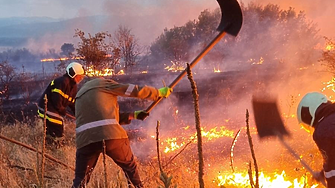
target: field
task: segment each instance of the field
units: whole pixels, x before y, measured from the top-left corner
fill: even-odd
[[[252,116],[252,110],[248,102],[254,90],[262,90],[272,82],[270,78],[252,76],[254,78],[249,80],[245,73],[239,72],[230,72],[207,76],[202,80],[196,80],[198,84],[200,104],[200,114],[203,140],[204,172],[203,178],[206,187],[250,187],[250,178],[247,170],[252,169],[254,177],[256,171],[251,153],[251,148],[255,151],[258,168],[260,185],[264,187],[320,187],[311,177],[310,173],[275,139],[271,139],[263,141],[258,138]],[[159,121],[159,142],[160,162],[166,175],[171,177],[171,187],[199,187],[198,172],[198,146],[195,139],[194,112],[191,90],[188,82],[185,78],[174,90],[174,94],[157,106],[144,122],[134,120],[131,125],[126,126],[133,150],[140,167],[140,173],[145,187],[167,187],[161,179],[157,152],[156,137],[157,133],[156,128]],[[60,148],[46,146],[46,153],[64,163],[67,167],[44,157],[19,145],[0,139],[0,187],[70,187],[74,176],[73,168],[75,163],[75,122],[67,118],[65,135],[66,143]],[[0,131],[1,135],[28,145],[42,152],[43,123],[31,115],[24,116],[25,112],[12,115],[16,121],[2,122]],[[296,121],[295,117],[290,116],[294,109],[285,109],[285,122],[293,133],[288,142],[314,170],[320,170],[322,162],[321,158],[311,138],[297,126],[292,126]],[[105,170],[101,155],[97,166],[87,187],[127,187],[125,178],[121,170],[111,160],[107,158]],[[120,99],[121,110],[142,109],[149,105],[150,101],[139,102],[133,99]],[[121,77],[115,79],[121,82],[125,82],[129,80],[149,80],[148,75],[143,75],[132,79]],[[254,146],[250,148],[246,127],[247,121],[250,125],[250,133]],[[167,83],[176,76],[173,74],[165,78]],[[291,106],[296,105],[296,99],[292,99]],[[248,111],[250,119],[245,118]],[[107,173],[107,181],[104,180]]]

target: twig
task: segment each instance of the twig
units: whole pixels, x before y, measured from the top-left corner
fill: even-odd
[[[248,166],[248,174],[250,182],[251,187],[254,188],[255,186],[255,184],[253,178],[252,169],[251,165],[251,161],[249,161]]]
[[[163,165],[162,168],[166,168],[172,161],[184,151],[188,145],[192,143],[195,138],[191,140],[186,144],[185,145],[178,153],[171,158],[170,159],[170,160]],[[151,177],[146,178],[143,182],[144,184],[150,179],[157,175],[158,172],[155,172],[157,173],[153,173],[155,174]]]
[[[44,179],[43,181],[44,174],[45,158],[45,147],[46,131],[46,119],[47,113],[46,115],[47,109],[47,105],[48,101],[46,93],[44,97],[44,103],[45,101],[44,105],[45,107],[44,111],[43,128],[42,145],[42,151],[41,156],[42,154],[41,158],[42,156],[41,165],[41,187],[43,188],[44,186]]]
[[[107,172],[106,159],[106,146],[104,138],[103,140],[103,162],[104,174],[105,188],[108,188],[107,176]]]
[[[171,158],[170,159],[169,161],[164,164],[166,165],[163,165],[163,168],[167,167],[171,162],[185,150],[187,146],[193,142],[195,138],[191,140],[186,144],[185,145],[178,153]]]
[[[162,173],[163,171],[160,158],[160,154],[159,143],[159,131],[160,121],[157,121],[156,132],[156,140],[157,154],[157,158],[160,171]]]
[[[233,159],[233,152],[235,145],[237,141],[238,136],[239,137],[241,130],[241,128],[236,134],[232,142],[230,149],[230,160],[232,171],[233,172],[234,172]]]
[[[160,172],[160,179],[164,184],[164,188],[169,188],[171,184],[172,176],[168,176],[163,170],[162,166],[161,165],[160,157],[159,142],[159,131],[160,121],[157,121],[156,132],[156,136],[157,152],[158,161]],[[159,187],[160,188],[162,188],[161,184]]]
[[[0,135],[0,139],[2,139],[10,142],[24,147],[32,151],[37,152],[41,154],[41,151],[39,151],[36,149],[30,146],[25,144],[12,139],[6,137],[2,135]],[[49,160],[59,164],[63,165],[63,166],[73,170],[74,172],[75,168],[70,166],[55,158],[50,155],[46,154],[45,153],[45,157],[49,159]]]
[[[164,80],[162,80],[163,86],[166,87],[166,84]]]
[[[252,156],[254,164],[256,176],[256,183],[255,188],[259,188],[259,182],[258,167],[256,158],[255,153],[253,147],[252,137],[251,137],[249,125],[249,113],[247,109],[246,112],[246,122],[247,132],[249,144],[251,151]],[[250,166],[250,172],[248,172],[252,174],[252,171]],[[251,179],[250,182],[252,182]],[[250,165],[251,167],[251,164]]]
[[[203,178],[204,174],[204,162],[202,148],[202,139],[200,121],[199,102],[199,97],[196,84],[193,78],[190,66],[191,65],[187,64],[187,71],[188,79],[190,80],[192,91],[194,103],[195,117],[196,128],[197,132],[198,148],[199,166],[199,186],[200,188],[204,188],[205,187]]]

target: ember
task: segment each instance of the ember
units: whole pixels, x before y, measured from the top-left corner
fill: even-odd
[[[171,66],[167,66],[163,69],[165,69],[172,72],[180,72],[185,70],[185,68],[182,64],[181,62],[177,62],[171,61],[172,65]]]

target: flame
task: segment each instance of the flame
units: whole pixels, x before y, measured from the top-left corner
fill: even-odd
[[[256,59],[252,59],[252,58],[247,61],[251,62],[252,65],[256,65],[254,64],[259,65],[263,64],[264,60],[264,58],[263,57],[259,57],[261,58],[257,61]]]
[[[328,98],[330,100],[333,102],[335,101],[333,98],[334,98],[333,94],[335,91],[335,77],[332,77],[332,79],[326,82],[323,82],[324,85],[327,85],[321,89],[321,93],[322,91]],[[327,91],[329,91],[330,89],[330,91],[329,95]],[[327,94],[325,94],[326,92]]]
[[[165,149],[164,148],[164,153],[167,153],[178,150],[179,149],[185,145],[188,142],[195,140],[197,133],[193,133],[193,134],[186,138],[185,137],[181,137],[177,138],[177,137],[163,139],[165,140],[162,142],[161,143]],[[203,138],[205,138],[209,141],[219,138],[228,137],[233,138],[234,136],[234,131],[228,130],[223,126],[221,126],[217,131],[218,127],[215,127],[207,131],[203,128],[202,127],[201,133]],[[183,128],[185,130],[189,129],[189,126]]]
[[[114,69],[106,68],[102,70],[94,70],[92,66],[88,67],[87,67],[85,72],[87,76],[91,76],[89,77],[96,76],[112,76],[114,73]]]
[[[74,57],[72,58],[65,57],[61,58],[56,58],[58,59],[48,58],[40,60],[42,62],[49,62],[60,61],[71,60],[69,59],[76,60],[81,60],[85,58],[81,57]]]
[[[265,174],[263,173],[265,172],[260,172],[259,177],[259,187],[270,188],[302,188],[306,187],[306,183],[307,183],[306,177],[302,177],[299,181],[297,178],[292,181],[288,180],[285,171],[281,171],[283,172],[280,174],[275,173],[272,177]],[[246,187],[250,186],[250,181],[248,172],[234,173],[227,172],[223,174],[219,172],[218,176],[212,181],[218,185],[219,186],[228,187],[226,186],[233,187]],[[311,186],[311,188],[314,188],[318,186],[318,184],[316,184]]]
[[[124,73],[125,75],[124,70],[120,70],[117,74],[118,75],[124,75]]]
[[[171,66],[167,66],[163,69],[165,69],[172,72],[180,72],[185,70],[185,68],[186,67],[182,66],[182,63],[177,61],[176,62],[172,61],[171,60],[172,65]]]
[[[147,74],[148,73],[147,69],[146,71],[141,71],[142,74]]]
[[[334,49],[335,47],[333,44],[327,44],[325,48],[326,50],[330,51]]]
[[[214,66],[214,72],[217,73],[222,71],[219,69],[219,66],[217,70]]]

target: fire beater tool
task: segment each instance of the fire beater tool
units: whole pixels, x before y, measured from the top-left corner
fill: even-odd
[[[306,162],[300,158],[300,156],[285,142],[284,137],[290,135],[288,131],[286,130],[283,122],[280,115],[277,104],[275,100],[266,100],[258,98],[253,97],[252,102],[253,109],[254,113],[254,117],[257,130],[259,137],[262,139],[266,137],[272,137],[270,136],[278,137],[281,143],[290,153],[294,157],[313,175],[315,179],[317,179],[316,174]],[[324,179],[320,182],[325,186],[326,186]]]
[[[225,35],[227,33],[233,36],[237,36],[240,30],[242,25],[243,19],[241,8],[237,0],[217,0],[220,6],[221,11],[222,15],[220,23],[217,29],[220,32],[190,64],[190,68],[192,68],[211,50]],[[186,69],[167,87],[174,88],[177,84],[187,73],[187,69]],[[162,97],[160,97],[160,98],[152,103],[146,110],[146,112],[150,112],[162,99]]]

